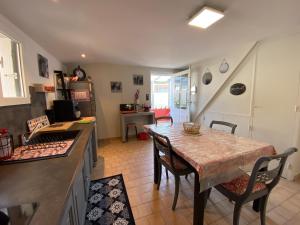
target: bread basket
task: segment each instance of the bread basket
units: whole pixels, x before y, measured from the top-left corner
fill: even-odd
[[[194,135],[200,134],[200,127],[201,127],[199,123],[188,122],[184,122],[183,124],[184,132],[188,134],[196,134]]]

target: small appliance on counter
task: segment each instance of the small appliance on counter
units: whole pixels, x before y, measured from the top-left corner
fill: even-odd
[[[30,203],[26,204],[22,204],[17,206],[13,206],[5,208],[1,208],[0,211],[0,225],[29,225],[32,218],[38,207],[37,203]]]
[[[53,103],[53,108],[55,116],[55,121],[58,122],[68,121],[72,121],[80,119],[80,111],[79,111],[77,106],[76,103],[71,100],[54,100]]]
[[[120,112],[123,113],[132,113],[136,112],[136,105],[134,104],[120,104]]]

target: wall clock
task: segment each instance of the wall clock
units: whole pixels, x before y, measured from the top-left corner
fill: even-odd
[[[78,80],[81,81],[85,80],[86,79],[86,75],[85,71],[81,68],[80,67],[79,65],[78,67],[73,70],[73,74],[77,77],[78,77]]]

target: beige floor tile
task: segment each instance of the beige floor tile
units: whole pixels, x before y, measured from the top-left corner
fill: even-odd
[[[296,215],[288,221],[285,225],[299,225],[300,223],[300,213]]]
[[[146,217],[142,217],[144,218],[140,218],[135,220],[136,224],[137,225],[152,225],[150,224],[149,223]]]
[[[156,213],[146,217],[147,220],[150,225],[164,225],[166,224],[162,217],[160,213]]]
[[[170,172],[168,181],[163,171],[160,189],[158,191],[153,181],[153,162],[152,141],[137,141],[133,139],[126,143],[121,143],[120,140],[114,139],[100,144],[100,148],[97,153],[105,159],[100,159],[93,172],[93,178],[98,179],[104,176],[111,176],[122,172],[124,179],[134,217],[137,225],[191,225],[193,221],[193,174],[186,179],[182,176],[180,184],[180,191],[176,211],[171,210],[174,194],[174,177]],[[296,182],[292,182],[282,179],[270,196],[267,208],[267,225],[300,225],[300,180]],[[232,221],[234,204],[214,189],[213,188],[205,213],[205,225],[231,225]],[[260,225],[259,213],[253,212],[251,203],[244,205],[241,215],[240,225]]]

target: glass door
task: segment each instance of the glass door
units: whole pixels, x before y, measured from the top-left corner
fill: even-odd
[[[186,122],[190,121],[190,106],[189,108],[190,100],[190,79],[189,70],[187,70],[174,74],[171,78],[170,87],[171,85],[170,92],[170,100],[171,116],[173,117],[174,121],[175,122],[179,123]]]

